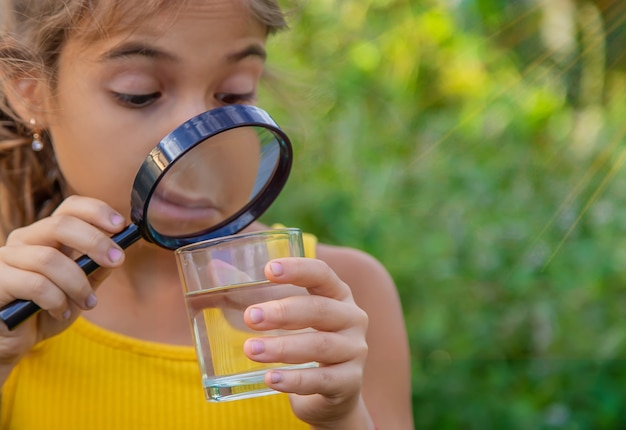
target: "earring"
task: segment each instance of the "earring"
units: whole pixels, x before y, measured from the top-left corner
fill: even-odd
[[[42,142],[40,133],[35,129],[36,124],[36,120],[32,117],[29,122],[30,124],[33,128],[31,147],[33,151],[38,152],[42,150],[44,146],[44,143]]]

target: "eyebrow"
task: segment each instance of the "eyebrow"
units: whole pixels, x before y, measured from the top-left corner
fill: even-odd
[[[147,44],[135,42],[122,44],[105,53],[101,58],[104,60],[113,60],[135,56],[139,56],[154,59],[164,59],[170,61],[178,60],[176,56]],[[235,63],[241,61],[249,57],[257,57],[263,61],[267,58],[267,53],[263,46],[254,43],[241,50],[228,54],[225,58],[228,63]]]
[[[130,43],[125,43],[115,47],[101,56],[101,59],[106,60],[113,60],[135,56],[139,56],[154,59],[163,58],[169,60],[176,60],[175,56],[146,44],[134,42]]]
[[[227,55],[227,60],[231,62],[237,62],[249,57],[257,57],[264,61],[266,61],[267,53],[263,46],[256,44],[251,44],[245,48],[240,51]]]

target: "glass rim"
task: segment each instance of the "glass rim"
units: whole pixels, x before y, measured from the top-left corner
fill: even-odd
[[[294,234],[301,236],[303,231],[299,228],[291,227],[283,227],[279,228],[258,230],[244,233],[240,233],[204,240],[179,247],[175,251],[176,255],[198,251],[205,249],[209,245],[215,245],[230,242],[234,240],[243,239],[258,236],[268,236],[273,234],[290,236]]]

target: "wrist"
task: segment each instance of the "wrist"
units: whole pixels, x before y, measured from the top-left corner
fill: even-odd
[[[331,423],[326,423],[318,425],[311,425],[311,430],[378,430],[374,424],[370,416],[366,406],[362,398],[361,398],[356,406],[352,410],[351,412],[340,419]]]

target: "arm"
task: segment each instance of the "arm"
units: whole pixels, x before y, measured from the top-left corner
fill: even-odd
[[[379,430],[391,429],[404,430],[414,429],[411,401],[410,355],[405,325],[401,305],[395,285],[385,268],[375,258],[355,249],[318,245],[318,258],[324,260],[351,289],[357,305],[368,314],[369,320],[367,337],[368,349],[368,356],[365,369],[362,394],[368,411]]]

